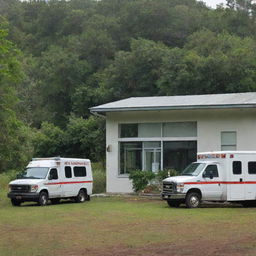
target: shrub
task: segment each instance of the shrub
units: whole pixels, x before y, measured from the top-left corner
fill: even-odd
[[[162,182],[162,180],[168,177],[175,176],[179,175],[177,171],[174,169],[164,169],[166,170],[162,170],[158,171],[157,176],[156,174],[156,179],[161,182]]]
[[[106,172],[101,163],[94,163],[92,164],[93,180],[94,178],[93,185],[93,193],[102,193],[106,192]]]
[[[134,170],[135,171],[131,171],[129,175],[129,179],[132,180],[133,188],[134,191],[137,192],[144,190],[149,183],[151,181],[156,177],[155,173],[154,173],[150,171]]]
[[[0,174],[0,190],[8,190],[8,185],[10,181],[16,179],[16,176],[18,172],[17,170],[10,170],[10,171],[3,173]]]

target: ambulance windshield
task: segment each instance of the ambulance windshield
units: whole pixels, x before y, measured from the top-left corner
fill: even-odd
[[[49,168],[47,167],[30,167],[25,170],[25,171],[20,174],[17,175],[17,179],[45,179],[46,176],[48,172]]]
[[[202,171],[205,166],[205,164],[203,163],[192,163],[186,167],[182,173],[182,176],[195,176],[199,175],[201,171]]]

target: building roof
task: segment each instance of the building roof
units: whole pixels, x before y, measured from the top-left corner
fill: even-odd
[[[249,92],[245,93],[241,93],[219,94],[195,95],[177,96],[167,96],[145,97],[133,97],[121,100],[108,103],[90,108],[91,113],[99,113],[103,114],[107,112],[134,111],[164,110],[171,110],[194,109],[208,109],[231,108],[256,108],[256,92]]]

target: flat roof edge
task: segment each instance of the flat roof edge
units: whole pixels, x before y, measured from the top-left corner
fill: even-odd
[[[94,114],[95,113],[102,112],[106,113],[107,112],[115,112],[134,111],[149,111],[168,110],[184,110],[189,109],[187,110],[200,109],[222,109],[241,108],[256,108],[256,104],[227,104],[223,105],[203,105],[183,106],[170,106],[150,107],[131,107],[111,108],[100,108],[94,107],[90,108],[90,112]]]

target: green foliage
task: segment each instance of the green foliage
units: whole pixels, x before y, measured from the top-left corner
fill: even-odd
[[[56,155],[85,157],[104,162],[105,152],[104,120],[90,116],[89,108],[96,105],[133,96],[144,96],[190,94],[217,93],[256,91],[256,25],[256,4],[251,0],[227,0],[228,8],[219,7],[215,10],[206,7],[205,3],[194,0],[136,0],[130,1],[106,0],[36,1],[0,0],[0,15],[5,17],[0,19],[0,172],[12,168],[20,168],[31,155],[43,156]]]
[[[256,64],[255,60],[256,56],[256,52],[255,41],[249,38],[241,38],[237,36],[231,35],[225,32],[218,34],[212,32],[208,30],[202,30],[192,35],[183,49],[174,49],[166,56],[161,68],[162,74],[158,82],[160,92],[165,95],[188,94],[198,94],[221,93],[240,92],[255,91],[256,73]]]
[[[129,97],[130,95],[137,96],[148,96],[157,94],[157,89],[156,82],[159,78],[159,65],[162,61],[162,58],[169,52],[168,48],[161,43],[155,43],[155,42],[143,39],[131,40],[131,52],[118,52],[112,64],[102,72],[101,77],[102,92],[105,94],[106,99],[117,99]]]
[[[178,176],[178,172],[176,170],[172,169],[167,169],[163,170],[158,171],[157,175],[156,173],[156,179],[160,182],[162,182],[162,180],[168,177],[174,176]]]
[[[14,170],[9,170],[8,172],[2,173],[0,175],[0,188],[1,192],[3,189],[6,193],[8,190],[8,186],[9,182],[15,179],[18,173],[18,171]]]
[[[65,133],[65,151],[66,155],[75,157],[77,156],[85,158],[89,158],[94,161],[98,160],[103,161],[105,152],[105,139],[104,135],[105,131],[105,120],[92,116],[87,119],[79,118],[71,116]]]
[[[129,179],[132,180],[133,189],[135,192],[139,192],[146,188],[146,187],[149,183],[151,181],[155,178],[155,173],[154,173],[151,171],[133,170],[135,171],[131,171],[129,175]]]
[[[94,194],[101,193],[105,193],[106,191],[106,172],[104,166],[103,167],[102,163],[92,163],[93,181],[93,192]]]
[[[71,116],[67,125],[66,131],[51,123],[45,122],[42,123],[41,129],[38,130],[33,137],[34,151],[34,156],[40,157],[57,156],[88,158],[94,161],[104,161],[105,147],[105,140],[104,136],[105,128],[104,120],[93,116],[87,119],[79,118]]]
[[[63,139],[65,134],[64,133],[59,127],[55,126],[52,124],[47,122],[43,122],[40,130],[37,131],[34,137],[33,142],[35,150],[34,151],[34,156],[36,157],[40,157],[61,156],[64,150],[64,145]]]
[[[19,59],[20,53],[11,42],[6,39],[8,34],[7,26],[8,26],[4,19],[0,15],[0,125],[0,172],[15,168],[19,168],[31,157],[32,149],[30,142],[30,129],[25,126],[21,121],[19,121],[16,115],[15,108],[18,100],[16,94],[16,85],[22,80],[22,74]]]

